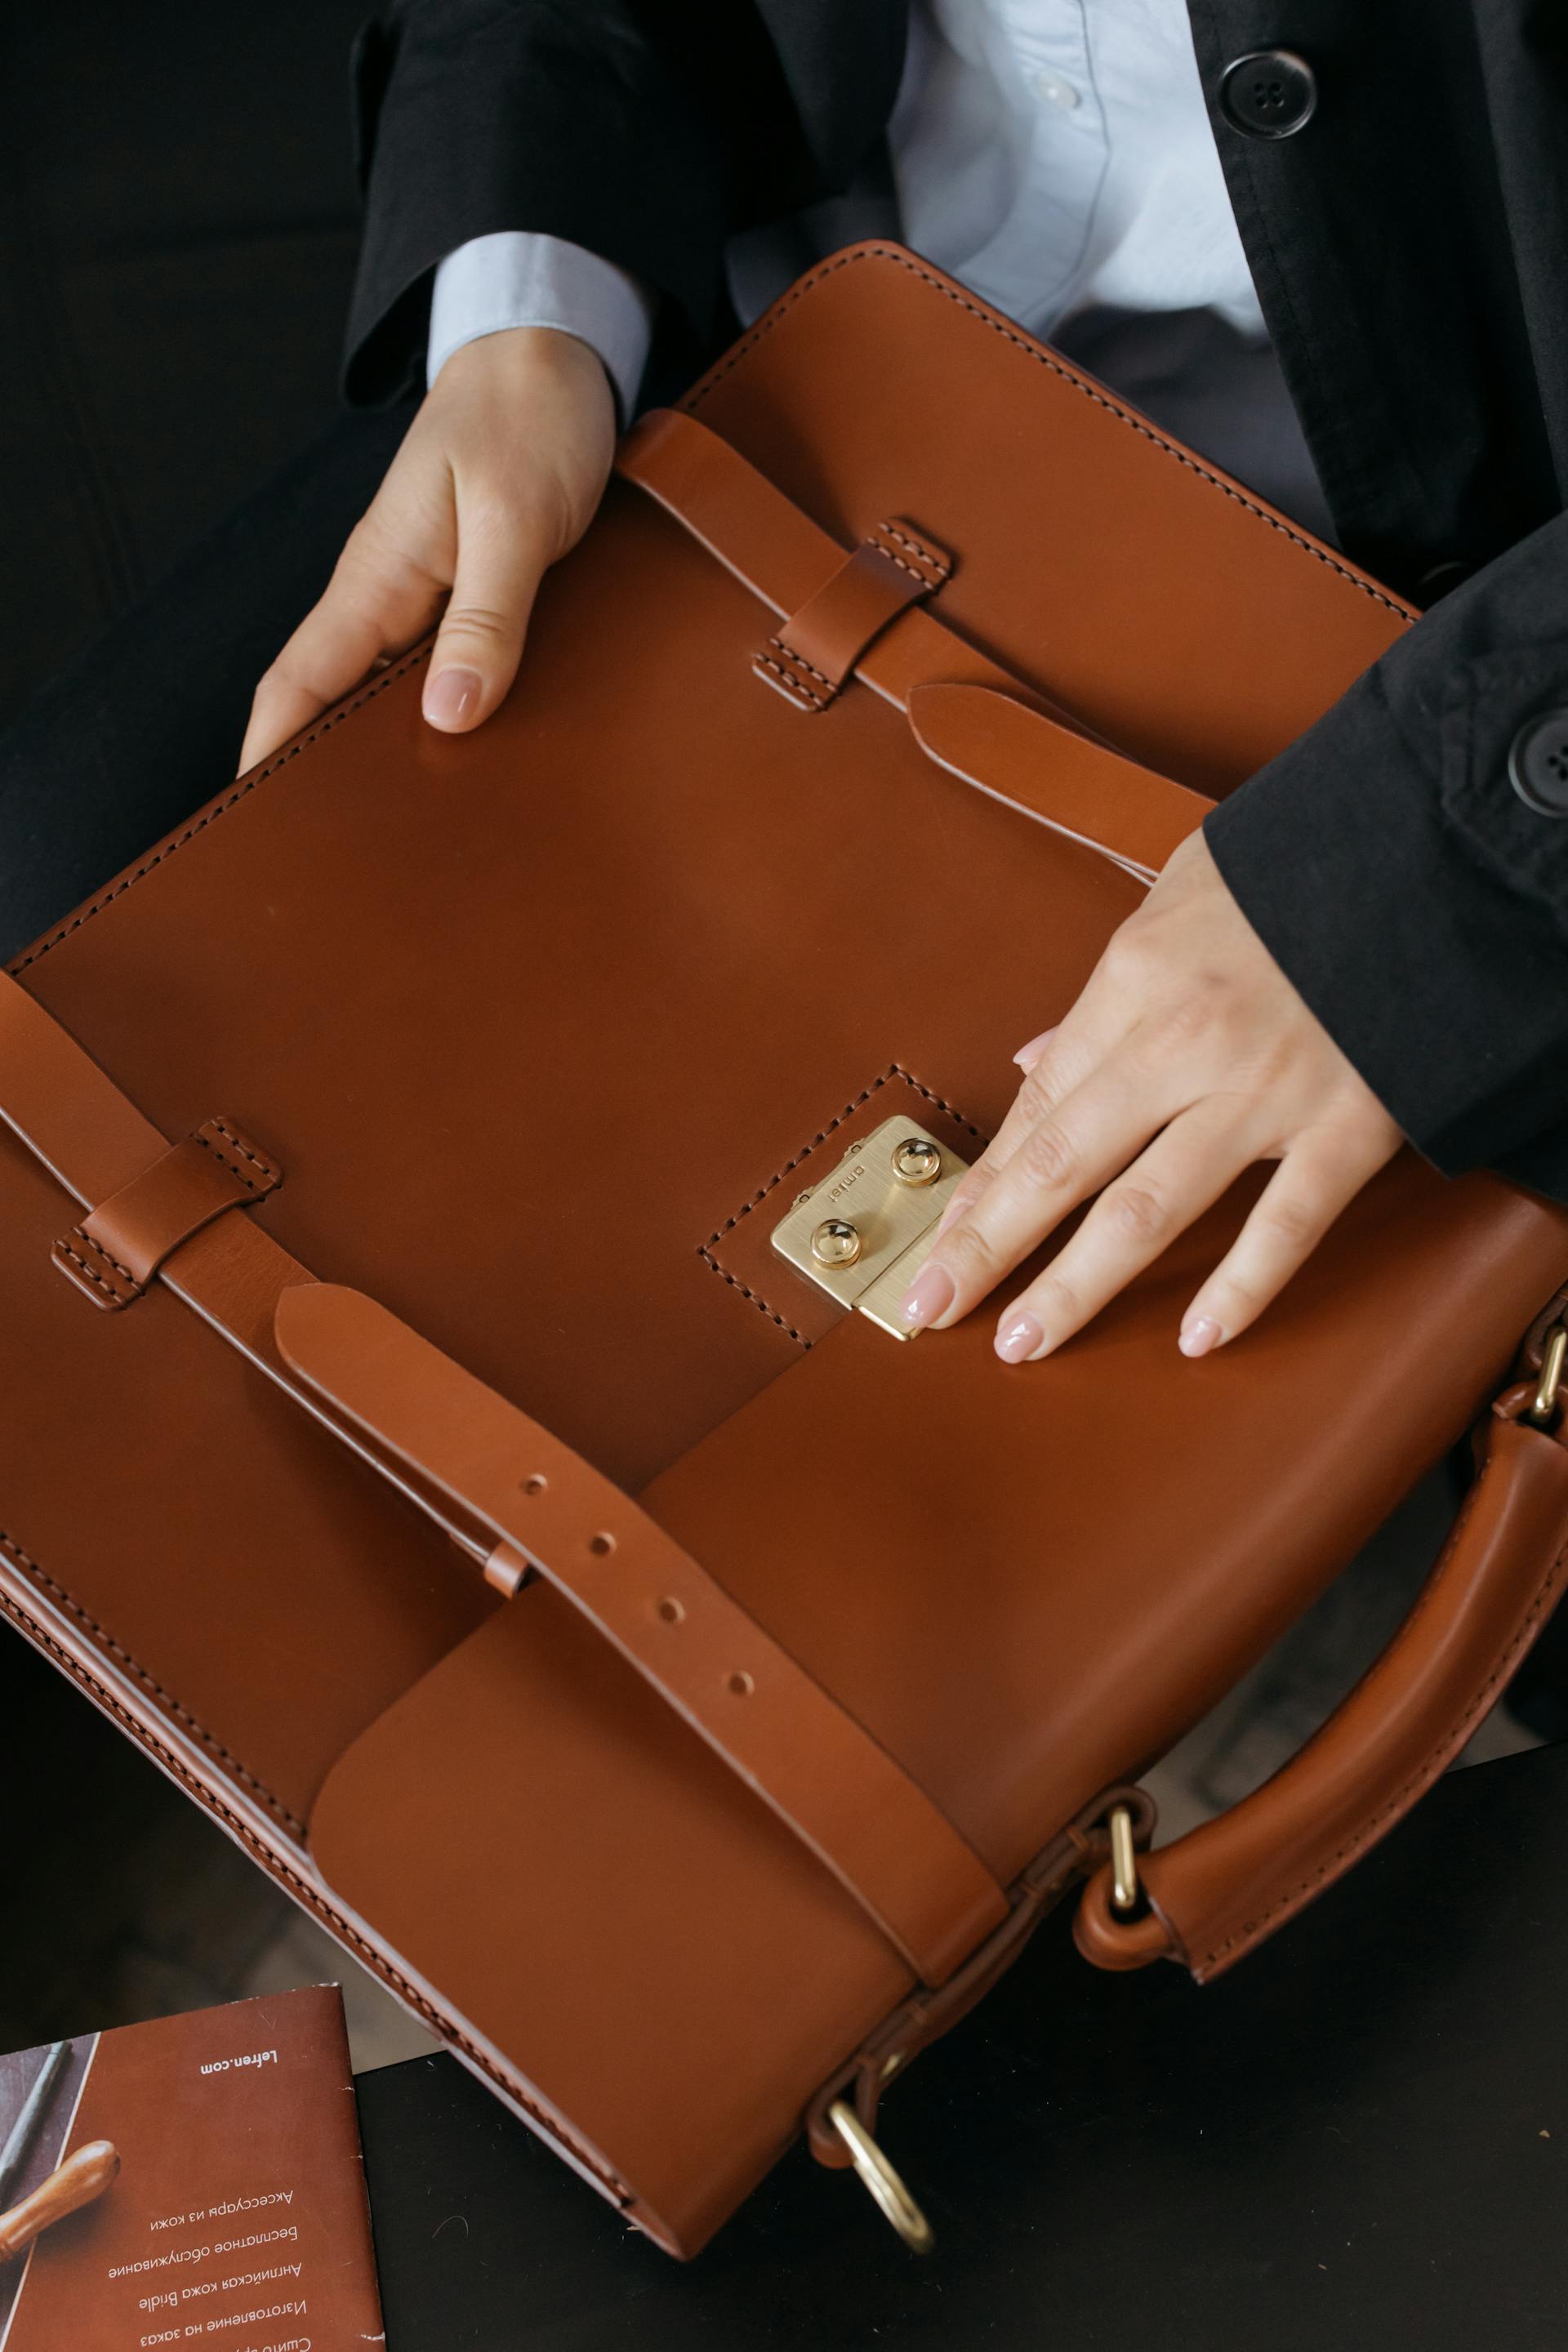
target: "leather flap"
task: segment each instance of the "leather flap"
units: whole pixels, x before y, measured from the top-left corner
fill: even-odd
[[[452,2005],[488,2074],[542,2130],[561,2135],[591,2176],[671,2251],[691,2255],[798,2130],[805,2098],[913,1984],[890,1947],[830,1876],[550,1586],[531,1584],[363,1733],[331,1773],[310,1817],[310,1851],[328,1885]]]

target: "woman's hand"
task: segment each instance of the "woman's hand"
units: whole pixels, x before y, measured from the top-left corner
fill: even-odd
[[[243,772],[348,691],[382,659],[421,637],[447,604],[423,691],[424,715],[435,727],[458,733],[476,727],[496,709],[516,675],[533,598],[544,571],[575,543],[593,516],[607,478],[615,440],[615,404],[603,364],[584,341],[553,329],[518,328],[480,338],[454,352],[436,378],[368,511],[346,543],[325,593],[292,635],[257,688],[240,763]]]
[[[1286,1285],[1345,1205],[1401,1144],[1401,1132],[1269,956],[1225,886],[1200,833],[1174,853],[1143,904],[1114,934],[1079,998],[1060,1024],[1017,1053],[1026,1077],[1001,1130],[951,1202],[935,1246],[902,1305],[910,1326],[946,1327],[974,1307],[1084,1200],[1100,1196],[1069,1241],[1001,1316],[994,1345],[1013,1363],[1043,1358],[1081,1328],[1256,1160],[1280,1161],[1230,1249],[1189,1304],[1178,1338],[1184,1353],[1199,1357],[1245,1329]]]

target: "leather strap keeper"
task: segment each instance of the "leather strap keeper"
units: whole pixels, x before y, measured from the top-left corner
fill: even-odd
[[[754,673],[804,710],[821,710],[834,698],[868,646],[907,607],[933,593],[952,574],[952,557],[915,533],[906,521],[881,521],[754,657]]]
[[[99,1307],[115,1312],[140,1298],[162,1265],[191,1235],[231,1208],[249,1205],[277,1188],[282,1174],[232,1123],[216,1117],[176,1144],[56,1243],[51,1255],[55,1265]]]

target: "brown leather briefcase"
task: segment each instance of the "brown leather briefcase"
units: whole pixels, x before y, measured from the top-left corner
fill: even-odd
[[[0,984],[1,1546],[6,1612],[626,2216],[676,2253],[696,2251],[804,2126],[826,2163],[855,2164],[911,2238],[921,2225],[870,2135],[885,2084],[994,1979],[1050,1904],[1080,1881],[1079,1944],[1110,1968],[1167,1954],[1211,1977],[1310,1897],[1415,1800],[1498,1691],[1554,1595],[1568,1525],[1568,1456],[1555,1407],[1568,1213],[1489,1178],[1446,1182],[1406,1151],[1372,1184],[1256,1329],[1202,1361],[1177,1353],[1178,1314],[1258,1188],[1245,1182],[1054,1360],[1010,1370],[993,1355],[989,1317],[903,1345],[890,1312],[953,1182],[1012,1100],[1014,1045],[1063,1013],[1142,884],[1205,808],[1302,730],[1413,618],[1400,602],[925,265],[885,245],[849,249],[802,281],[681,404],[632,432],[601,520],[545,585],[519,688],[477,736],[442,738],[419,719],[422,648],[398,660],[19,958]],[[1151,1809],[1126,1782],[1206,1710],[1326,1584],[1417,1476],[1475,1423],[1480,1468],[1445,1559],[1394,1646],[1301,1756],[1234,1813],[1135,1862]]]

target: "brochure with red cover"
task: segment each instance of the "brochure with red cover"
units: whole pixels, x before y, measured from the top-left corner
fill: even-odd
[[[214,2352],[332,2352],[384,2342],[357,2118],[340,1992],[323,1986],[185,2014],[0,2057],[0,2352],[152,2352],[153,2347],[206,2346]]]

